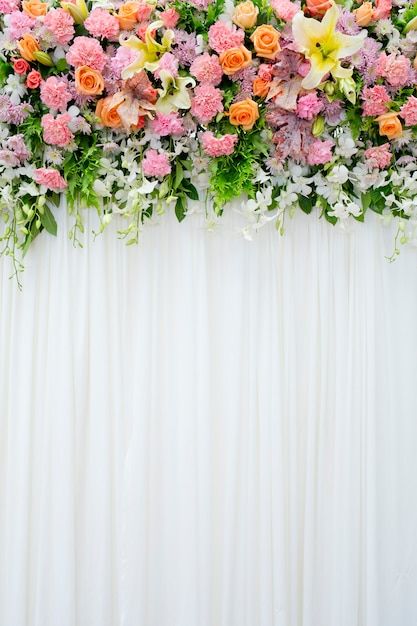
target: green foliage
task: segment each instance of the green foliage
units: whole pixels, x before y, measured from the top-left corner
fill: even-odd
[[[99,208],[99,201],[93,187],[100,164],[102,153],[101,149],[97,145],[97,138],[94,134],[90,137],[84,135],[77,137],[78,149],[73,152],[68,154],[64,161],[63,166],[64,176],[68,183],[67,196],[70,207],[74,207],[77,203],[81,202],[84,206]]]
[[[210,181],[213,192],[216,211],[221,213],[225,204],[229,202],[234,198],[244,194],[253,197],[256,192],[256,184],[253,182],[255,173],[255,168],[261,155],[267,156],[268,149],[261,137],[258,129],[248,132],[241,131],[239,141],[236,146],[235,150],[232,155],[215,158],[211,163],[210,168],[211,177]]]
[[[27,145],[30,149],[33,156],[31,161],[37,164],[41,164],[44,145],[42,133],[43,133],[41,123],[41,115],[35,110],[31,115],[27,117],[19,127],[19,132],[23,133]]]
[[[12,73],[12,69],[11,65],[7,62],[1,59],[0,60],[0,88],[4,85],[7,80],[8,76]]]

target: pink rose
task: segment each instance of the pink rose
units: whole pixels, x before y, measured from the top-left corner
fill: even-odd
[[[14,60],[13,65],[14,72],[19,75],[21,75],[25,74],[29,71],[30,67],[29,63],[25,60],[21,58]]]
[[[33,89],[38,88],[40,84],[42,79],[41,75],[38,71],[34,70],[31,70],[27,76],[26,82],[26,86],[31,89]]]

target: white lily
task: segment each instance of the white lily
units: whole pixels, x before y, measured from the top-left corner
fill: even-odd
[[[302,88],[307,89],[313,89],[319,85],[326,74],[331,73],[334,78],[349,78],[352,74],[352,68],[342,68],[340,60],[351,56],[360,50],[367,35],[365,30],[354,36],[347,35],[336,31],[336,25],[340,14],[338,6],[334,4],[328,9],[321,22],[312,18],[306,18],[303,12],[298,12],[294,17],[292,25],[293,36],[300,50],[311,63],[311,69],[302,82]]]

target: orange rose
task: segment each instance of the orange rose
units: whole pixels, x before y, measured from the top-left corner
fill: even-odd
[[[88,66],[84,65],[77,68],[75,72],[75,79],[76,89],[79,94],[92,96],[101,94],[104,89],[104,80],[100,72],[92,69]]]
[[[246,0],[236,6],[233,15],[232,19],[235,24],[244,29],[252,28],[256,23],[259,10],[257,6],[255,6],[252,0]]]
[[[306,2],[308,13],[312,16],[321,16],[325,14],[328,9],[332,6],[331,0],[307,0],[307,4]]]
[[[389,112],[382,115],[376,118],[376,121],[379,122],[379,133],[381,136],[385,136],[389,139],[394,139],[402,136],[402,125],[397,113],[393,112]]]
[[[33,18],[38,18],[36,17],[44,16],[47,12],[48,7],[47,3],[43,2],[39,0],[23,0],[22,5],[23,11],[28,15]]]
[[[118,12],[117,16],[121,30],[131,30],[136,27],[137,21],[137,12],[139,8],[139,2],[128,1],[124,4],[120,6]]]
[[[108,96],[97,101],[96,108],[96,115],[99,119],[102,125],[111,128],[116,129],[121,126],[121,120],[117,110],[123,100],[119,100],[114,104],[113,96]]]
[[[267,80],[262,79],[262,78],[258,76],[254,79],[253,84],[253,91],[254,95],[263,98],[265,98],[268,94],[271,82]]]
[[[33,36],[29,34],[25,34],[18,42],[18,49],[22,58],[26,60],[32,62],[36,60],[33,53],[40,50],[37,40]]]
[[[413,62],[413,66],[415,70],[416,69],[417,71],[417,56],[416,56]]]
[[[356,22],[358,26],[365,27],[372,21],[373,17],[373,8],[372,3],[367,1],[362,4],[355,12],[354,10]]]
[[[256,28],[256,29],[250,38],[254,45],[255,51],[257,55],[265,58],[272,59],[276,58],[281,49],[279,43],[280,34],[273,26],[264,24]]]
[[[233,103],[230,107],[228,114],[230,123],[235,126],[241,126],[246,131],[251,130],[259,116],[258,104],[249,98],[247,99]]]
[[[219,61],[222,67],[223,71],[226,75],[231,75],[244,68],[251,64],[252,58],[252,53],[242,45],[239,47],[231,48],[221,53],[219,57]]]

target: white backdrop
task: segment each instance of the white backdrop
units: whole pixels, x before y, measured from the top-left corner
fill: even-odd
[[[22,294],[8,278],[10,267],[0,261],[0,626],[416,626],[417,618],[417,251],[406,249],[392,265],[383,256],[391,250],[392,233],[374,219],[346,234],[316,219],[299,214],[289,224],[284,239],[268,226],[249,243],[235,233],[233,224],[209,234],[195,215],[179,226],[171,216],[163,218],[160,225],[146,229],[139,247],[127,248],[109,232],[79,252],[68,243],[66,218],[61,215],[58,239],[41,235],[27,258]]]

